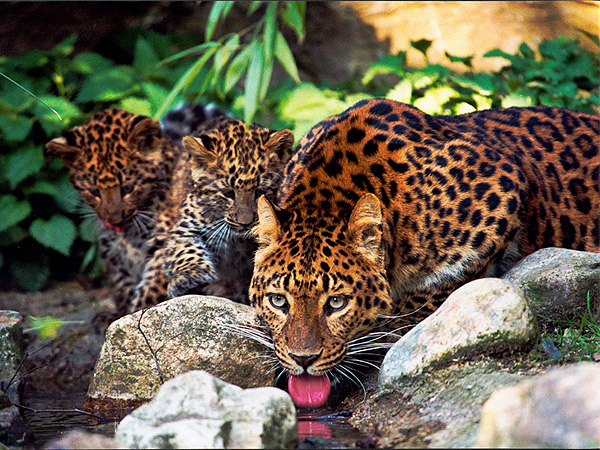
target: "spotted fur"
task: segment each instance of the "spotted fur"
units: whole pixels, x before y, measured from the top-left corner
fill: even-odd
[[[162,132],[160,123],[150,118],[118,109],[109,109],[97,113],[82,125],[66,132],[61,136],[50,141],[46,146],[48,152],[61,158],[69,169],[70,180],[81,196],[84,203],[93,209],[99,220],[99,238],[101,254],[112,295],[120,315],[124,314],[129,308],[136,286],[141,279],[145,264],[149,257],[149,245],[155,233],[157,215],[170,208],[169,190],[181,149]],[[165,299],[165,292],[157,289],[151,298],[144,299],[145,304],[154,304]]]
[[[287,168],[275,205],[265,199],[259,199],[258,248],[250,291],[251,301],[270,330],[276,354],[282,366],[292,374],[326,374],[337,368],[341,374],[353,340],[377,330],[382,323],[395,318],[395,325],[423,319],[437,309],[452,291],[474,278],[501,275],[518,260],[540,248],[550,246],[600,252],[600,187],[599,118],[582,113],[549,107],[495,109],[456,116],[430,116],[409,105],[380,99],[360,102],[341,114],[319,123],[302,139]]]
[[[157,237],[156,251],[138,288],[137,298],[145,298],[144,290],[156,284],[154,280],[167,277],[169,297],[173,297],[192,292],[222,296],[239,302],[248,303],[247,292],[253,268],[252,256],[256,248],[255,240],[248,232],[257,221],[256,200],[261,194],[273,199],[284,167],[290,157],[294,139],[289,130],[276,131],[254,124],[247,126],[241,121],[230,117],[222,116],[206,122],[197,130],[196,137],[188,136],[183,139],[187,163],[176,187],[176,224]],[[138,309],[141,305],[133,304],[131,309]]]

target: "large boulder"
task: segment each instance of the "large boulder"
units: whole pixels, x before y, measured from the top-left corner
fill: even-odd
[[[256,335],[260,329],[254,309],[222,298],[214,297],[186,296],[176,298],[160,304],[155,307],[126,316],[112,323],[107,331],[106,338],[95,367],[93,378],[88,390],[85,406],[91,408],[135,406],[146,402],[154,396],[163,382],[189,370],[204,370],[225,381],[246,388],[273,385],[273,374],[269,365],[265,366],[265,361],[273,358],[270,349],[264,344],[249,338],[249,334]]]
[[[483,406],[479,431],[476,447],[531,448],[600,448],[600,365],[593,363],[580,363],[549,371],[511,387],[504,388],[493,393]]]
[[[297,424],[295,408],[290,396],[282,390],[272,387],[245,389],[226,383],[202,371],[192,371],[181,375],[165,383],[151,402],[138,408],[131,414],[125,417],[118,426],[115,437],[117,441],[130,448],[295,448],[297,441]]]
[[[509,271],[502,278],[517,284],[524,292],[528,300],[535,310],[541,323],[559,320],[565,316],[577,311],[587,315],[588,295],[590,308],[595,318],[600,318],[600,253],[595,253],[557,248],[544,248],[528,256],[520,261]]]
[[[492,278],[485,278],[468,283],[452,293],[437,311],[417,325],[397,342],[393,346],[386,355],[380,369],[379,383],[382,388],[393,388],[395,383],[406,377],[418,375],[429,368],[438,366],[452,359],[479,354],[488,354],[501,351],[518,349],[532,345],[538,333],[537,322],[520,289],[508,281]]]

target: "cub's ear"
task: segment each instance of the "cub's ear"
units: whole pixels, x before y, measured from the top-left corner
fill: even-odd
[[[205,168],[217,159],[217,155],[211,150],[210,151],[212,141],[210,136],[206,135],[201,135],[200,137],[188,136],[184,137],[182,141],[185,150],[189,153],[192,166],[195,170],[199,170]]]
[[[128,146],[130,149],[134,149],[151,158],[160,158],[160,141],[162,134],[160,123],[152,118],[146,117],[140,120],[138,116],[138,121],[131,132],[128,139]]]
[[[353,210],[350,217],[348,225],[348,233],[350,241],[354,244],[356,249],[364,255],[369,260],[378,265],[383,265],[384,261],[384,250],[382,244],[382,229],[383,223],[382,218],[381,205],[379,200],[373,193],[367,193],[360,198]]]
[[[270,155],[270,166],[274,167],[278,166],[282,167],[288,162],[291,156],[294,142],[294,134],[289,130],[285,129],[271,134],[265,146],[267,151]]]
[[[72,168],[76,166],[77,164],[78,157],[82,151],[80,147],[69,145],[66,138],[61,136],[53,139],[47,143],[45,147],[48,153],[49,153],[60,158],[68,167]]]

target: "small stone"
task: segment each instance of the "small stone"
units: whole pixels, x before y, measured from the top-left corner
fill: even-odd
[[[599,362],[600,360],[600,352],[595,352],[592,354],[592,358],[595,362]]]
[[[516,349],[531,345],[538,332],[536,320],[520,289],[512,283],[501,279],[487,278],[470,282],[452,293],[437,311],[417,325],[397,342],[387,353],[381,366],[379,377],[380,387],[391,387],[403,377],[418,375],[428,368],[465,355],[487,354],[508,349]]]
[[[483,406],[476,447],[532,448],[600,448],[600,365],[593,363],[580,363],[552,370],[511,387],[505,388],[493,393]]]
[[[118,426],[115,438],[129,448],[295,448],[297,441],[297,423],[295,409],[291,398],[286,392],[274,387],[253,388],[244,390],[218,379],[203,371],[191,371],[175,377],[164,384],[151,402],[140,407],[124,418]]]

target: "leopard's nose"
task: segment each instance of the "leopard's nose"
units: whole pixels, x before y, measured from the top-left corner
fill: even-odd
[[[306,369],[308,367],[320,356],[321,352],[314,354],[302,355],[298,355],[288,351],[288,355],[293,359],[301,366]]]

